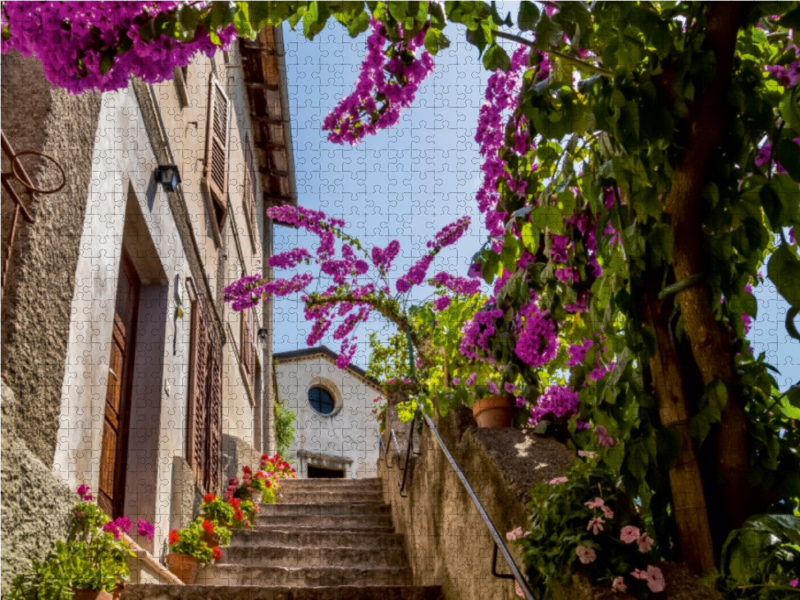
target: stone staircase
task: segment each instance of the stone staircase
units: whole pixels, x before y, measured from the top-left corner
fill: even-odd
[[[179,586],[144,584],[126,586],[122,600],[376,600],[442,600],[441,588],[415,586],[404,548],[402,535],[395,533],[389,505],[383,503],[379,479],[346,480],[342,479],[304,479],[285,482],[277,505],[261,505],[261,512],[253,529],[234,532],[230,546],[223,549],[223,558],[215,564],[200,569],[195,585]]]

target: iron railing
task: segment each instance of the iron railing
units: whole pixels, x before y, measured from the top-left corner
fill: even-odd
[[[537,596],[532,590],[516,564],[493,523],[468,481],[462,472],[431,419],[423,415],[424,422],[434,434],[439,446],[443,452],[488,528],[494,542],[494,546],[492,566],[492,574],[496,577],[506,579],[515,579],[526,600],[539,600]],[[501,574],[497,572],[497,560],[498,550],[501,552],[511,572],[510,574]]]

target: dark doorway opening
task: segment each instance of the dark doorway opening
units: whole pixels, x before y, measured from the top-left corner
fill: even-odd
[[[308,478],[344,478],[345,474],[344,470],[330,469],[308,465]]]

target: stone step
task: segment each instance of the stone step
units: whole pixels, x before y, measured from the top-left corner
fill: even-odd
[[[339,483],[333,483],[337,480],[326,481],[318,479],[307,479],[303,480],[292,480],[284,481],[281,486],[281,492],[340,492],[363,493],[380,493],[382,489],[379,482],[372,483],[366,480],[344,480]]]
[[[293,569],[302,568],[320,568],[335,567],[339,568],[380,567],[406,567],[407,563],[404,548],[397,546],[379,549],[369,548],[320,547],[316,548],[284,546],[260,547],[237,547],[222,548],[223,555],[217,564],[269,567],[281,567]]]
[[[122,595],[122,600],[441,600],[443,596],[439,587],[401,586],[350,586],[301,588],[293,587],[272,587],[268,588],[256,587],[210,586],[193,585],[189,586],[144,584],[125,586]]]
[[[331,515],[309,516],[291,516],[275,515],[257,516],[256,521],[256,527],[280,529],[287,527],[313,529],[337,528],[358,530],[381,531],[393,530],[391,514],[365,514],[361,515]]]
[[[283,547],[290,546],[298,548],[328,548],[332,547],[349,548],[361,548],[375,550],[380,550],[396,547],[403,547],[403,534],[388,532],[357,530],[345,530],[340,528],[324,529],[291,528],[282,526],[278,529],[253,528],[242,530],[235,530],[231,539],[230,547]]]
[[[299,516],[318,517],[328,515],[341,515],[390,514],[392,508],[386,504],[366,502],[352,503],[304,503],[282,504],[268,504],[260,506],[260,516],[280,515],[285,516]]]
[[[413,577],[409,567],[305,567],[295,568],[214,564],[200,567],[195,583],[199,585],[248,586],[257,586],[272,587],[276,586],[299,587],[330,586],[364,586],[413,585]]]
[[[303,504],[318,503],[365,502],[383,503],[383,495],[379,492],[367,492],[359,490],[349,491],[332,491],[300,490],[293,491],[284,489],[280,492],[277,500],[279,504]],[[262,503],[261,508],[265,507]]]
[[[298,478],[294,479],[285,479],[280,481],[282,485],[290,486],[313,487],[324,486],[347,487],[363,487],[368,486],[381,487],[381,482],[380,478],[366,478],[354,479],[332,478]]]

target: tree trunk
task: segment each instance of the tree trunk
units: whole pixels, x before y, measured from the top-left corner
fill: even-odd
[[[701,473],[693,440],[689,431],[689,422],[691,415],[684,379],[677,351],[670,335],[670,312],[669,305],[657,297],[660,287],[661,277],[660,271],[650,270],[645,275],[644,287],[641,291],[639,309],[644,326],[653,330],[655,341],[655,351],[649,362],[662,427],[671,428],[681,437],[681,451],[677,461],[669,473],[672,502],[680,543],[682,557],[688,568],[697,575],[703,575],[712,571],[715,567],[713,539],[711,533]]]
[[[687,150],[676,165],[674,181],[666,200],[666,211],[671,217],[675,246],[672,259],[676,282],[704,272],[703,250],[704,238],[702,223],[702,195],[713,155],[717,151],[735,113],[726,98],[732,71],[736,37],[743,20],[745,5],[741,3],[721,2],[709,6],[707,33],[708,46],[715,54],[717,64],[715,76],[709,86],[698,93],[698,99],[691,107],[687,118],[688,132]],[[718,379],[726,383],[736,383],[733,342],[723,323],[715,319],[706,285],[703,281],[679,292],[680,305],[695,360],[706,384]],[[728,391],[728,399],[719,427],[717,454],[718,471],[722,478],[723,496],[730,500],[722,507],[729,528],[738,528],[749,514],[751,492],[747,480],[748,458],[748,438],[744,411],[740,395],[732,385]]]

